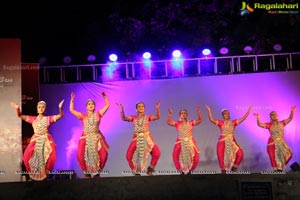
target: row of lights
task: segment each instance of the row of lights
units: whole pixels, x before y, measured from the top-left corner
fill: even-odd
[[[180,50],[174,50],[172,53],[173,58],[177,58],[177,59],[182,57],[182,54]],[[149,60],[151,57],[151,53],[149,52],[144,52],[142,56],[143,60]],[[114,62],[116,62],[118,58],[119,57],[115,54],[110,54],[109,57],[109,61]],[[208,56],[211,55],[211,50],[207,49],[203,49],[202,53],[204,56]],[[228,53],[228,49],[226,48],[227,49],[226,53],[223,52],[223,54],[226,54]],[[92,60],[87,60],[90,61]]]
[[[173,58],[181,58],[182,56],[182,54],[180,50],[174,50],[172,53]],[[229,53],[229,49],[226,47],[224,47],[220,49],[219,52],[221,55],[225,55]],[[118,56],[115,54],[110,54],[109,57],[109,61],[114,62],[115,62],[118,60]],[[151,54],[150,52],[146,52],[142,54],[143,60],[148,60],[151,58]],[[244,47],[244,51],[246,54],[250,54],[253,50],[254,49],[250,46],[246,46]],[[276,52],[280,52],[282,50],[282,46],[279,44],[275,44],[273,47],[273,48]],[[202,52],[203,56],[210,56],[211,54],[211,50],[206,48],[207,49],[203,49]],[[95,56],[91,57],[94,59],[90,59],[90,55],[88,58],[89,63],[95,61]]]
[[[180,50],[174,50],[172,53],[173,58],[182,58],[182,54]],[[226,47],[222,47],[219,51],[220,54],[222,55],[226,55],[229,53],[229,49]],[[115,62],[118,60],[118,56],[115,54],[110,54],[109,57],[109,61],[111,62]],[[151,53],[149,52],[145,52],[142,56],[143,60],[150,60],[151,56]],[[250,54],[253,50],[254,49],[250,46],[246,46],[244,47],[244,51],[246,54]],[[207,49],[203,49],[202,52],[203,56],[211,56],[211,50],[206,48]],[[95,62],[96,60],[96,56],[92,55],[90,55],[87,57],[87,61],[91,63]],[[72,62],[72,58],[69,56],[65,56],[63,60],[63,61],[65,64],[69,64]],[[282,50],[282,46],[279,44],[275,44],[273,47],[273,48],[276,52],[280,52]],[[46,60],[44,57],[39,60],[40,65],[41,64],[45,64]]]

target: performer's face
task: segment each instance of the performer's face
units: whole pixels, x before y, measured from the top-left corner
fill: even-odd
[[[230,119],[230,114],[228,110],[226,110],[222,112],[223,119]]]
[[[93,101],[89,101],[86,105],[87,112],[88,111],[92,111],[92,113],[95,109],[95,105]]]
[[[181,110],[180,113],[180,117],[182,120],[186,120],[188,115],[188,112],[185,110]]]
[[[273,111],[270,113],[270,117],[272,121],[274,121],[278,120],[278,116],[276,112],[274,111]]]
[[[144,113],[145,111],[145,107],[144,103],[139,103],[139,105],[138,103],[136,107],[137,113]]]
[[[40,114],[44,114],[46,107],[46,105],[44,104],[38,104],[37,107],[37,113]]]

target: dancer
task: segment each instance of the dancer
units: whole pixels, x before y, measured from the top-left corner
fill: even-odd
[[[290,123],[293,118],[295,110],[296,110],[296,106],[292,106],[290,114],[287,119],[280,121],[278,120],[278,116],[276,112],[272,111],[270,114],[270,118],[271,122],[267,123],[262,123],[260,120],[260,116],[258,113],[254,113],[254,115],[257,119],[257,125],[262,128],[268,129],[270,133],[270,135],[267,146],[267,150],[271,163],[272,168],[273,167],[274,171],[276,171],[280,172],[285,169],[286,166],[292,157],[292,151],[286,142],[284,138],[284,127],[289,123]]]
[[[29,143],[24,152],[23,157],[24,164],[29,175],[30,179],[34,180],[39,181],[43,180],[47,178],[54,165],[56,161],[56,154],[55,143],[52,137],[48,132],[49,126],[53,123],[62,118],[64,114],[62,108],[64,100],[63,100],[58,104],[59,110],[59,114],[50,116],[45,116],[46,104],[44,101],[39,101],[37,104],[37,110],[38,116],[33,116],[23,115],[20,110],[20,107],[17,103],[11,102],[11,106],[16,109],[18,117],[27,122],[32,124],[33,129],[34,133]]]
[[[198,119],[194,120],[188,120],[188,113],[186,109],[184,109],[179,112],[180,120],[178,121],[172,121],[171,119],[173,111],[170,109],[168,109],[167,124],[175,127],[178,133],[178,137],[177,137],[173,152],[173,159],[176,169],[182,173],[180,174],[190,174],[197,166],[199,161],[200,155],[200,151],[192,134],[193,126],[199,125],[203,121],[202,115],[200,111],[200,107],[198,105],[196,111],[197,111]]]
[[[155,172],[155,167],[160,157],[160,150],[158,146],[153,139],[152,135],[150,133],[149,129],[150,121],[158,120],[160,117],[160,102],[156,102],[156,115],[145,115],[145,105],[142,101],[136,104],[136,109],[137,115],[129,116],[125,116],[123,105],[117,103],[121,111],[121,119],[124,121],[133,122],[134,130],[134,134],[131,142],[128,148],[126,155],[127,160],[130,167],[135,175],[139,175],[146,168],[147,162],[147,158],[150,152],[152,158],[150,164],[147,169],[147,174],[152,177],[154,170]]]
[[[97,112],[95,112],[95,104],[94,100],[90,99],[87,100],[86,107],[87,113],[82,113],[75,110],[74,107],[75,93],[72,92],[71,95],[70,108],[70,112],[82,122],[84,129],[79,141],[78,146],[77,159],[80,167],[84,173],[85,178],[89,178],[100,177],[101,172],[105,166],[108,156],[108,152],[109,146],[106,141],[105,138],[99,129],[101,119],[108,109],[110,105],[107,96],[103,91],[102,94],[105,103],[104,107]]]
[[[252,106],[249,107],[247,112],[246,112],[242,118],[233,120],[231,122],[230,118],[230,114],[228,110],[223,108],[222,113],[223,120],[218,120],[214,119],[212,115],[211,109],[207,104],[206,107],[208,111],[209,120],[214,124],[218,126],[221,132],[221,134],[219,137],[217,145],[217,153],[220,169],[221,167],[221,173],[224,174],[231,169],[231,171],[236,172],[243,158],[243,152],[242,148],[238,145],[235,139],[234,134],[235,127],[244,121],[248,116],[251,110],[252,110]]]

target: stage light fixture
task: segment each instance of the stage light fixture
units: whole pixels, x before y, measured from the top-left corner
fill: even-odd
[[[65,56],[63,59],[64,64],[68,64],[72,62],[72,58],[69,56]]]
[[[96,56],[92,55],[90,55],[87,57],[87,61],[92,63],[92,62],[96,61]]]
[[[174,50],[172,54],[172,55],[174,58],[178,58],[181,57],[181,52],[178,50]]]
[[[244,47],[244,51],[246,54],[250,54],[252,51],[253,50],[251,46],[246,46]]]
[[[150,59],[151,57],[151,53],[150,52],[146,52],[144,53],[143,54],[143,59]]]
[[[113,62],[116,62],[118,58],[119,57],[115,54],[110,54],[109,56],[109,60]]]
[[[282,50],[282,46],[279,44],[275,44],[274,43],[273,48],[276,52],[280,52]]]
[[[204,49],[203,48],[202,53],[205,57],[206,56],[210,55],[211,53],[210,49],[206,49],[208,48]]]
[[[44,64],[46,63],[47,59],[46,57],[41,57],[39,60],[39,64],[43,65]]]
[[[225,55],[228,54],[229,50],[227,47],[222,47],[219,51],[219,52],[221,55]]]

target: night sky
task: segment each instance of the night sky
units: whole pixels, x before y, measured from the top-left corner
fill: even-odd
[[[11,2],[1,5],[0,20],[0,38],[20,38],[22,47],[22,62],[38,62],[41,57],[47,58],[45,65],[56,65],[63,64],[63,56],[72,56],[72,64],[84,64],[88,55],[92,54],[97,57],[96,63],[104,63],[110,51],[117,51],[125,54],[129,51],[142,51],[146,44],[157,50],[163,47],[171,48],[171,44],[187,48],[202,44],[209,44],[217,47],[225,45],[240,49],[247,44],[251,44],[261,38],[259,45],[267,47],[257,53],[270,53],[273,44],[287,42],[283,50],[287,52],[299,51],[300,42],[297,36],[299,32],[299,14],[291,19],[286,15],[256,15],[241,17],[238,12],[242,1],[229,1],[225,0],[219,1],[208,0],[202,1],[195,0],[187,2],[178,0],[159,1],[155,0],[137,1],[133,0],[87,1],[55,1],[50,1],[34,3],[29,1]],[[133,41],[126,40],[126,34],[130,34],[126,27],[119,31],[121,25],[113,25],[111,18],[114,12],[121,19],[135,18],[146,24],[142,37]],[[159,26],[164,26],[164,29]]]

